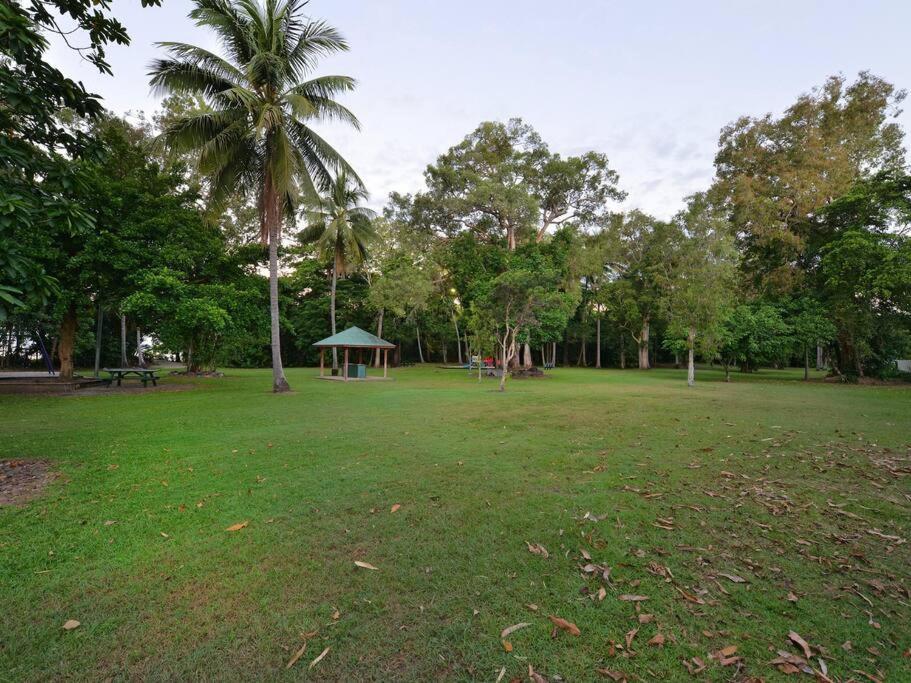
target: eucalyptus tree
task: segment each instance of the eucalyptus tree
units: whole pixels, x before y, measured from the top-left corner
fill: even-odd
[[[369,245],[376,235],[371,222],[376,216],[372,210],[359,205],[369,197],[359,181],[353,181],[344,170],[334,179],[327,193],[306,211],[308,226],[300,233],[300,241],[305,244],[313,244],[324,258],[331,259],[330,321],[332,335],[336,334],[336,291],[338,277],[345,278],[350,271],[366,262]],[[338,369],[337,352],[333,347],[333,369]]]
[[[210,201],[217,207],[237,192],[254,199],[259,211],[260,238],[269,248],[270,303],[273,391],[288,391],[281,360],[278,296],[278,252],[283,222],[292,218],[302,198],[313,200],[320,191],[330,191],[335,173],[356,177],[343,157],[311,127],[314,123],[334,119],[359,127],[356,117],[335,99],[354,88],[354,80],[344,75],[312,76],[320,58],[349,49],[343,35],[323,21],[307,19],[302,13],[306,0],[269,0],[262,6],[254,0],[196,0],[190,15],[197,25],[215,32],[224,56],[190,44],[175,42],[158,43],[169,55],[152,63],[150,75],[153,88],[163,94],[200,96],[207,107],[169,121],[162,134],[165,143],[176,150],[196,151],[200,171],[208,180]]]

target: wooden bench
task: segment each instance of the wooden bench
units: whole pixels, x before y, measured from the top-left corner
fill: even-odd
[[[143,387],[147,387],[148,382],[151,381],[153,386],[157,386],[157,374],[158,370],[142,368],[103,368],[103,371],[109,374],[109,378],[106,380],[109,385],[116,380],[117,386],[121,386],[122,380],[134,374],[143,383]]]

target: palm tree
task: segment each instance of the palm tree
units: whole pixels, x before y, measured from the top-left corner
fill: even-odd
[[[333,98],[354,88],[354,80],[345,76],[311,77],[318,58],[348,49],[345,39],[330,25],[301,16],[306,0],[266,0],[263,6],[256,0],[196,0],[190,16],[197,24],[215,31],[225,56],[185,43],[158,43],[169,52],[167,57],[153,61],[150,74],[152,87],[162,94],[192,94],[202,98],[206,106],[201,110],[169,122],[161,136],[172,150],[197,152],[200,171],[207,177],[210,203],[217,207],[236,192],[256,200],[260,221],[260,239],[269,246],[271,337],[274,392],[289,390],[281,362],[278,298],[278,249],[283,221],[293,216],[300,199],[310,199],[331,186],[333,174],[341,172],[357,177],[339,153],[311,129],[312,122],[335,119],[360,127],[355,116]]]
[[[368,194],[358,180],[352,181],[343,170],[338,175],[326,195],[307,212],[308,225],[299,236],[303,244],[315,244],[320,254],[332,260],[330,310],[331,333],[336,335],[336,289],[338,277],[344,278],[355,267],[364,263],[367,258],[367,247],[376,235],[371,222],[375,216],[375,212],[358,204],[367,200]],[[333,371],[338,369],[337,352],[333,347]]]

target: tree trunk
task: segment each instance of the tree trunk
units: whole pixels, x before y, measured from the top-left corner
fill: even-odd
[[[824,365],[823,350],[822,346],[819,344],[817,344],[816,349],[816,370],[822,370]]]
[[[71,302],[67,308],[61,325],[59,337],[58,354],[60,365],[59,377],[63,379],[72,379],[74,373],[73,356],[77,326],[77,312],[75,304]]]
[[[336,300],[337,278],[337,257],[333,262],[331,274],[330,303],[330,313],[331,335],[336,335]],[[332,352],[333,356],[332,363],[333,374],[337,374],[338,366],[338,355],[336,347],[332,347]]]
[[[422,349],[420,330],[419,325],[416,318],[415,322],[416,330],[417,351],[418,349],[419,358],[421,365],[425,362]]]
[[[688,349],[688,373],[687,380],[688,386],[694,386],[695,382],[694,348],[696,329],[691,326],[688,331],[687,345]]]
[[[120,322],[121,326],[121,367],[128,367],[126,334],[126,316],[122,313]]]
[[[725,378],[725,382],[730,382],[730,362],[726,361],[724,362]]]
[[[457,319],[455,315],[453,315],[453,320],[456,336],[456,343],[458,362],[459,366],[463,364],[462,348],[461,343],[461,337]]]
[[[530,343],[526,342],[524,345],[523,356],[523,364],[526,369],[533,367],[533,363],[532,354],[531,350]]]
[[[804,344],[804,381],[808,381],[809,377],[809,348],[807,344]]]
[[[620,335],[619,350],[619,360],[621,369],[625,369],[626,365],[625,342],[626,336],[622,330]]]
[[[674,357],[675,369],[679,369],[680,367],[679,353],[675,351],[674,353]]]
[[[596,318],[596,360],[595,367],[600,369],[602,367],[601,360],[601,345],[601,320],[600,316]]]
[[[384,309],[381,309],[379,313],[377,327],[377,336],[381,338],[383,331],[384,313]],[[380,358],[381,350],[377,348],[375,358],[374,367],[379,367],[381,359]]]
[[[142,337],[140,329],[137,326],[136,333],[136,352],[137,362],[139,367],[145,367],[145,362],[144,358],[142,354],[141,343],[141,337]]]
[[[505,392],[505,385],[508,366],[512,359],[512,353],[508,354],[508,348],[515,344],[514,339],[508,343],[505,338],[501,345],[501,362],[499,384],[499,392]]]
[[[274,197],[272,210],[267,218],[269,247],[269,282],[270,306],[271,347],[273,378],[273,392],[278,393],[289,391],[290,387],[284,375],[281,356],[280,323],[278,285],[278,268],[279,216],[277,198]]]
[[[103,324],[103,311],[101,307],[100,302],[96,302],[97,316],[95,348],[94,373],[94,377],[99,378],[101,356]]]
[[[640,336],[638,340],[639,362],[639,369],[649,369],[650,365],[649,360],[649,339],[650,323],[649,319],[645,319],[642,324]]]

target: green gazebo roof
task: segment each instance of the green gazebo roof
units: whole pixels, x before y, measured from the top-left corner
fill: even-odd
[[[395,348],[395,345],[355,326],[353,326],[341,332],[317,342],[312,345],[318,347],[381,348],[388,349]]]

